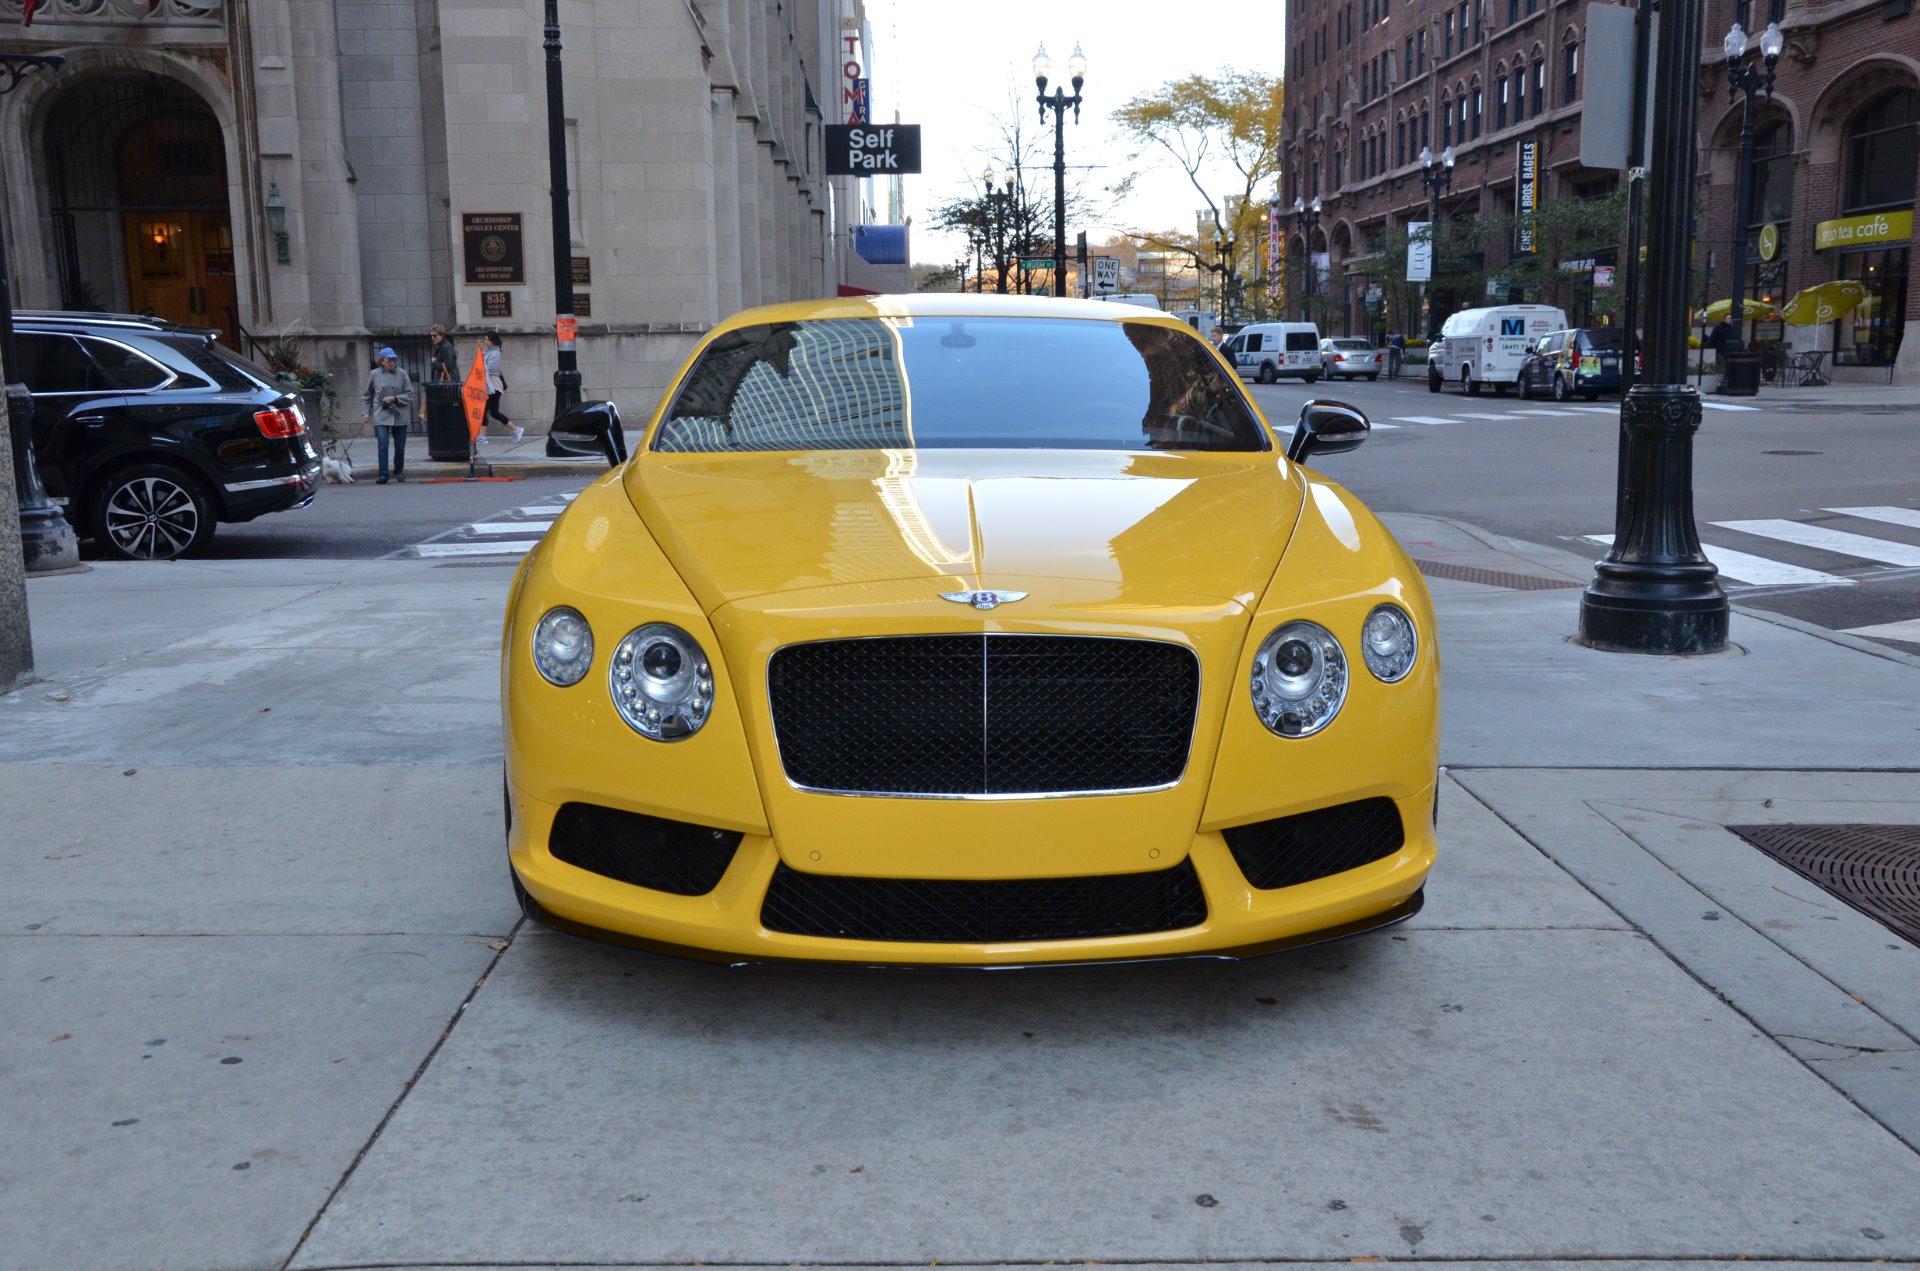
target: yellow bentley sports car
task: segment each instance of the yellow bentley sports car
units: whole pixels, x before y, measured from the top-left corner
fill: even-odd
[[[1133,306],[1058,299],[932,294],[838,299],[753,309],[723,322],[696,346],[628,459],[582,493],[523,562],[508,599],[502,665],[509,855],[525,913],[569,932],[723,962],[992,967],[1257,954],[1381,927],[1417,913],[1434,856],[1439,666],[1429,594],[1408,556],[1366,506],[1303,462],[1365,440],[1366,417],[1340,403],[1308,402],[1290,437],[1274,432],[1215,350],[1177,319]]]

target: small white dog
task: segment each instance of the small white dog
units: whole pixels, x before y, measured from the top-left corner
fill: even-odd
[[[340,484],[349,484],[354,482],[353,470],[349,459],[344,452],[337,452],[336,443],[329,440],[325,446],[325,452],[321,458],[322,474],[325,480]]]

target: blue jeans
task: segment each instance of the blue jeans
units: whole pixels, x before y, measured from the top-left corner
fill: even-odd
[[[378,460],[378,476],[383,479],[388,477],[389,444],[391,444],[393,473],[397,475],[404,471],[404,462],[407,433],[407,425],[375,425]]]

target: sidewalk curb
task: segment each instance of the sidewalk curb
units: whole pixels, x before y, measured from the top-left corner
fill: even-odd
[[[1772,611],[1756,609],[1745,605],[1735,604],[1730,607],[1734,613],[1813,637],[1844,647],[1920,670],[1920,655],[1910,654],[1867,639],[1824,627]]]

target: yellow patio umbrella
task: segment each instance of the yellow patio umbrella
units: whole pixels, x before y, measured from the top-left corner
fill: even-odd
[[[1865,286],[1857,280],[1834,280],[1802,290],[1790,300],[1783,311],[1785,321],[1795,325],[1815,325],[1835,319],[1851,310],[1863,301],[1867,294]]]
[[[1732,308],[1730,298],[1713,302],[1697,313],[1696,321],[1703,324],[1713,324],[1729,316]],[[1746,299],[1743,303],[1743,313],[1748,320],[1769,320],[1779,317],[1779,312],[1773,305],[1754,299]]]

